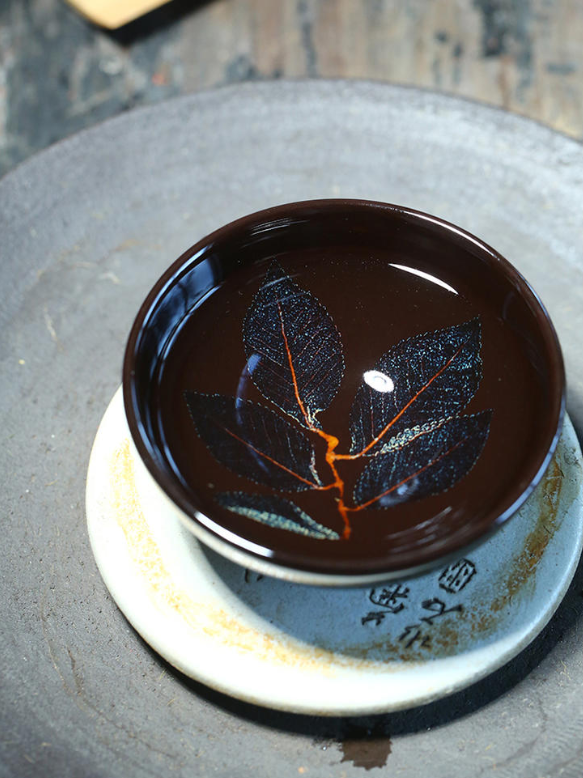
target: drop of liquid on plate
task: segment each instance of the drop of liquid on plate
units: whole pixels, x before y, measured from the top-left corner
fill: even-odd
[[[355,767],[362,767],[366,770],[370,770],[374,768],[380,768],[385,766],[392,749],[392,744],[390,738],[384,737],[385,738],[357,739],[348,739],[341,742],[340,745],[343,755],[341,762],[352,762]]]

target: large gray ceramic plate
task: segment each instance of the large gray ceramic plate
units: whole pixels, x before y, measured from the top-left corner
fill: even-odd
[[[168,775],[262,777],[363,775],[364,765],[388,764],[375,774],[445,777],[475,775],[580,777],[583,765],[583,574],[580,569],[562,607],[531,647],[488,679],[444,701],[407,712],[371,718],[325,720],[266,711],[228,699],[178,675],[143,644],[114,605],[97,572],[86,535],[83,501],[88,456],[96,427],[119,380],[124,340],[141,299],[168,263],[205,233],[244,213],[285,201],[336,196],[387,200],[435,213],[464,227],[494,245],[524,272],[550,309],[564,347],[570,386],[569,411],[577,429],[583,430],[583,147],[536,124],[481,106],[431,94],[377,84],[311,82],[254,84],[190,97],[123,116],[58,145],[27,162],[0,182],[1,311],[1,464],[5,498],[0,549],[0,595],[3,607],[0,647],[0,775],[107,778]]]

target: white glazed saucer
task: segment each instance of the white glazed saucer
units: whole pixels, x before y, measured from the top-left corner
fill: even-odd
[[[564,595],[578,563],[583,539],[582,455],[572,426],[568,418],[555,457],[538,489],[509,523],[466,557],[421,577],[366,588],[334,589],[297,584],[252,573],[201,545],[175,517],[157,507],[165,505],[141,461],[133,456],[120,390],[115,395],[98,430],[88,470],[87,511],[90,540],[100,572],[116,603],[141,636],[169,662],[185,674],[224,693],[252,703],[293,712],[321,715],[356,715],[387,712],[427,703],[467,686],[503,665],[533,640],[549,620]]]

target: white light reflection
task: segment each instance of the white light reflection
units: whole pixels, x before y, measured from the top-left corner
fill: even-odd
[[[392,392],[394,389],[394,382],[390,377],[377,370],[372,370],[364,372],[363,377],[364,381],[374,390],[384,393]]]
[[[241,565],[246,565],[246,560],[241,555],[237,548],[237,545],[244,550],[268,559],[274,556],[274,552],[270,549],[259,545],[245,538],[230,531],[207,516],[199,511],[195,511],[194,516],[204,527],[196,529],[200,533],[206,544],[223,556],[225,555],[224,545],[221,541],[224,540],[232,544],[235,548],[230,549],[231,557],[236,560]],[[184,525],[190,528],[189,519],[181,517]],[[209,530],[211,530],[219,536],[218,540]]]
[[[390,266],[396,269],[402,270],[422,278],[436,284],[450,292],[456,295],[460,294],[455,289],[440,279],[419,269],[407,266],[391,263]]]

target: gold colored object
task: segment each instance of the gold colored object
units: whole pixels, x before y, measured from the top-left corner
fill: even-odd
[[[169,0],[67,0],[81,14],[97,25],[110,29],[116,29],[165,4]]]

